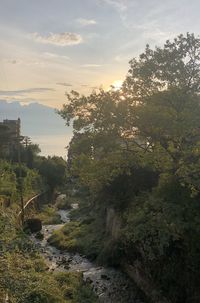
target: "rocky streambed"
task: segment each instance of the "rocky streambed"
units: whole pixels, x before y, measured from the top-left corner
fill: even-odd
[[[58,214],[59,214],[61,218],[62,224],[52,225],[47,225],[43,226],[42,231],[44,238],[40,240],[33,237],[34,241],[42,255],[43,255],[46,261],[48,267],[50,271],[69,271],[73,272],[75,271],[82,272],[84,281],[90,284],[97,295],[99,299],[99,302],[106,303],[142,303],[138,296],[138,292],[132,281],[124,274],[119,270],[112,268],[101,267],[97,266],[94,262],[90,262],[87,258],[77,253],[75,254],[61,251],[50,245],[47,240],[51,236],[54,231],[59,229],[66,223],[70,221],[69,216],[71,211],[67,210],[58,210]],[[76,208],[77,206],[75,203],[72,208]]]

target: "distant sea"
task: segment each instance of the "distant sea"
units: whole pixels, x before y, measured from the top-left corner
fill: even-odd
[[[21,134],[25,135],[30,137],[33,143],[39,144],[41,151],[41,155],[50,156],[54,155],[61,156],[66,159],[67,153],[66,148],[68,145],[72,136],[72,128],[65,126],[65,122],[56,112],[53,108],[37,103],[31,103],[27,105],[21,105],[20,102],[8,102],[4,100],[0,100],[0,122],[4,119],[21,119]]]

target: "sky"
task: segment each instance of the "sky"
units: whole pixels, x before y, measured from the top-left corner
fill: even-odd
[[[171,39],[181,33],[194,32],[197,36],[200,32],[200,20],[199,16],[200,6],[199,0],[110,0],[0,0],[0,99],[10,101],[20,101],[22,105],[36,102],[59,109],[66,100],[65,93],[74,90],[87,94],[100,87],[108,89],[113,83],[117,85],[125,78],[129,66],[128,62],[142,52],[147,42],[152,47],[161,46],[167,39]]]

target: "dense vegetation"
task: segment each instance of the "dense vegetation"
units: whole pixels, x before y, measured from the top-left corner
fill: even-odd
[[[76,303],[92,303],[97,302],[91,289],[84,284],[80,273],[56,273],[54,274],[48,271],[44,261],[38,253],[36,249],[27,237],[18,226],[12,213],[6,210],[6,213],[1,211],[0,218],[0,240],[1,238],[0,248],[0,302],[4,303],[7,294],[9,298],[9,302],[13,303],[17,302],[24,303]]]
[[[53,273],[49,271],[44,259],[39,254],[38,250],[25,232],[20,220],[19,213],[21,209],[21,194],[23,198],[24,203],[33,196],[44,191],[48,191],[52,194],[60,186],[65,182],[66,168],[66,163],[61,157],[50,157],[46,158],[38,155],[39,151],[39,147],[26,140],[24,145],[22,140],[19,142],[14,141],[12,136],[5,128],[1,127],[0,130],[0,232],[0,302],[21,303],[88,303],[92,303],[96,302],[96,298],[91,288],[83,282],[82,274],[77,272],[71,273]],[[56,213],[53,207],[45,206],[44,211],[40,214],[35,215],[44,221],[42,223],[55,223],[60,222],[60,217]],[[20,158],[19,155],[19,147],[20,149]]]
[[[139,57],[130,61],[130,68],[121,89],[95,92],[88,96],[83,96],[74,91],[67,95],[68,100],[59,114],[69,123],[73,123],[74,135],[69,147],[68,158],[68,167],[71,184],[75,187],[78,195],[84,190],[84,208],[88,210],[85,220],[79,218],[78,224],[70,225],[77,249],[81,238],[91,235],[89,226],[97,227],[91,243],[99,242],[95,247],[95,257],[104,256],[108,261],[121,266],[133,277],[139,286],[153,302],[167,302],[180,303],[199,302],[200,298],[199,282],[200,278],[200,232],[200,126],[200,39],[191,34],[178,36],[174,41],[167,41],[162,48],[158,47],[153,50],[147,45],[145,51]],[[74,241],[69,234],[69,229],[64,228],[62,234],[56,235],[52,240],[65,247],[74,249]],[[87,229],[84,224],[87,220]],[[80,248],[84,251],[84,245]]]
[[[8,130],[1,126],[0,129],[0,139],[1,137],[0,146],[0,200],[5,202],[6,200],[13,204],[19,200],[19,196],[20,186],[21,186],[23,196],[25,201],[35,194],[45,191],[51,191],[52,194],[56,188],[63,185],[66,179],[66,162],[60,157],[55,156],[47,158],[39,155],[40,150],[38,145],[32,143],[28,137],[19,136],[19,138],[13,137],[13,134]]]

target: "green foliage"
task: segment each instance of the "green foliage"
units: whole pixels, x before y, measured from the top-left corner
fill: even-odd
[[[97,300],[90,286],[83,282],[82,273],[53,273],[49,271],[43,259],[38,253],[36,248],[25,233],[20,229],[18,216],[20,196],[22,193],[24,202],[37,193],[43,192],[47,189],[46,182],[52,191],[58,186],[63,184],[65,180],[66,164],[62,158],[56,157],[50,157],[46,158],[37,156],[39,149],[38,145],[30,144],[29,139],[24,137],[25,141],[20,143],[20,151],[21,161],[19,161],[18,152],[18,147],[15,141],[11,142],[11,137],[7,134],[6,130],[0,127],[0,158],[5,160],[0,160],[0,302],[21,303],[95,303]],[[56,212],[55,207],[45,207],[40,215],[44,223],[49,224],[55,224],[60,223],[60,217]]]
[[[172,42],[167,41],[163,48],[152,50],[147,46],[144,53],[140,55],[139,60],[133,59],[130,63],[130,69],[122,90],[106,92],[102,90],[98,93],[92,93],[89,97],[82,96],[75,92],[68,95],[68,103],[64,105],[60,113],[67,123],[73,122],[75,134],[71,144],[69,153],[70,161],[75,168],[74,175],[79,176],[88,183],[90,179],[97,180],[98,184],[103,182],[98,175],[101,171],[105,179],[110,180],[115,173],[116,165],[111,165],[117,160],[120,167],[117,173],[120,173],[122,160],[127,158],[127,167],[130,158],[129,153],[134,154],[135,160],[139,158],[141,163],[149,163],[159,171],[175,173],[183,184],[190,187],[193,193],[198,191],[199,165],[199,143],[200,139],[199,128],[200,103],[199,98],[200,58],[200,40],[189,33],[185,37],[181,35]],[[113,159],[112,163],[107,162],[109,157]],[[97,167],[95,160],[99,162]]]
[[[87,97],[73,91],[67,95],[68,100],[59,113],[68,124],[73,123],[74,135],[69,147],[68,169],[72,184],[78,188],[82,186],[88,190],[88,194],[91,198],[89,205],[103,218],[103,210],[111,207],[121,212],[122,222],[122,233],[118,241],[121,252],[118,256],[119,260],[128,258],[130,264],[138,260],[142,263],[149,276],[171,302],[178,303],[199,302],[200,294],[198,284],[200,280],[199,273],[200,258],[199,245],[200,211],[199,207],[200,175],[200,96],[200,39],[191,34],[177,36],[173,41],[166,41],[163,47],[157,47],[153,50],[148,45],[143,53],[137,58],[131,59],[129,71],[121,89],[117,91],[113,90],[94,92]],[[71,237],[63,231],[54,237],[65,246],[78,247],[77,242],[72,242],[82,234],[81,228],[85,229],[77,223],[70,227]],[[112,255],[113,240],[111,234],[107,250]],[[105,230],[106,218],[104,218],[100,229]],[[95,214],[94,220],[98,219]]]
[[[83,282],[83,278],[81,273],[75,272],[73,273],[59,273],[55,275],[55,278],[58,282],[61,289],[64,294],[65,299],[67,299],[67,302],[72,303],[96,303],[97,301],[96,295],[93,292],[90,286],[88,286]]]
[[[200,73],[200,39],[194,36],[194,34],[187,33],[186,36],[180,35],[172,41],[167,40],[163,47],[158,47],[154,50],[150,49],[149,45],[146,46],[145,52],[140,55],[138,60],[135,58],[130,61],[130,67],[124,87],[129,95],[131,91],[131,97],[134,96],[136,100],[140,99],[143,103],[145,97],[161,91],[173,88],[177,88],[196,93],[199,91]]]
[[[154,280],[163,290],[166,296],[170,298],[173,302],[189,302],[187,298],[192,298],[199,295],[197,285],[200,278],[198,269],[200,260],[199,247],[200,236],[198,231],[200,227],[200,213],[199,198],[192,198],[188,189],[182,187],[175,178],[165,176],[161,181],[158,187],[150,194],[145,193],[133,199],[131,208],[126,212],[124,226],[121,237],[121,244],[123,243],[125,256],[133,260],[138,258],[143,260],[144,264],[149,270]],[[180,288],[184,291],[179,292]]]
[[[23,181],[24,193],[25,195],[29,195],[30,197],[31,192],[33,193],[40,192],[44,191],[46,183],[45,185],[44,182],[39,174],[36,170],[27,169],[27,173],[26,176]]]
[[[5,198],[13,200],[16,197],[17,193],[17,182],[15,173],[12,166],[7,162],[2,160],[0,162],[0,195]]]
[[[25,137],[23,144],[22,146],[21,144],[21,156],[22,162],[26,164],[28,168],[33,169],[35,165],[35,163],[37,160],[38,155],[41,151],[39,147],[39,145],[35,144],[30,143],[32,142],[26,141],[30,138]]]
[[[56,201],[55,206],[57,209],[71,209],[71,205],[74,203],[77,203],[77,199],[71,196],[67,193],[65,194],[63,194],[63,197],[62,195],[57,197]],[[64,192],[64,188],[63,191]]]
[[[22,182],[22,186],[24,198],[28,198],[36,193],[44,190],[45,189],[45,185],[41,177],[38,173],[37,171],[28,169],[25,165],[21,166],[21,173],[22,179],[20,182],[19,171],[20,169],[18,164],[12,164],[6,161],[2,160],[0,162],[0,196],[2,200],[3,201],[7,202],[8,206],[13,202],[17,203],[19,198],[19,192],[18,194],[19,187],[19,183]]]
[[[81,222],[79,221],[73,221],[65,224],[63,228],[59,230],[54,232],[54,234],[47,240],[50,244],[62,250],[73,252],[78,252],[85,255],[91,259],[95,259],[100,252],[103,238],[103,234],[104,230],[99,231],[96,225],[92,224],[91,220],[85,220]]]
[[[36,167],[38,170],[40,174],[46,181],[52,191],[58,186],[63,184],[65,180],[66,176],[66,163],[63,159],[62,157],[53,156],[53,157],[48,156],[48,158],[43,157],[39,157],[37,160]]]
[[[133,196],[137,196],[141,192],[146,191],[150,191],[157,184],[158,180],[158,174],[154,172],[154,171],[147,167],[141,167],[136,165],[132,167],[129,167],[129,171],[127,172],[120,173],[107,184],[104,186],[99,194],[99,201],[101,200],[102,205],[105,205],[105,207],[112,207],[116,209],[114,210],[121,211],[126,210],[129,206],[131,202]]]
[[[0,268],[0,280],[1,288],[4,292],[9,294],[11,302],[26,302],[25,299],[29,292],[34,289],[38,289],[39,285],[39,281],[42,278],[40,272],[45,272],[45,265],[34,250],[34,248],[25,235],[18,229],[13,217],[12,212],[8,212],[6,214],[1,211],[0,219],[1,225],[0,231],[1,245]],[[13,218],[12,222],[10,218]]]
[[[37,215],[37,216],[42,222],[42,224],[60,224],[61,222],[60,216],[57,212],[57,209],[55,207],[51,206],[45,206]]]
[[[85,226],[80,226],[82,225],[78,222],[70,222],[66,224],[65,225],[61,230],[55,231],[53,235],[48,239],[48,241],[51,245],[55,246],[60,249],[65,250],[72,252],[75,252],[80,249],[79,244],[79,243],[77,240],[77,238],[81,237],[85,231]]]
[[[57,273],[55,274],[48,272],[43,259],[38,255],[37,251],[26,235],[21,230],[17,228],[12,212],[6,213],[6,214],[1,210],[0,217],[0,286],[1,284],[0,293],[3,299],[8,294],[11,303],[29,303],[27,302],[36,303],[76,303],[85,302],[92,303],[96,302],[96,298],[90,287],[84,284],[81,273]]]

